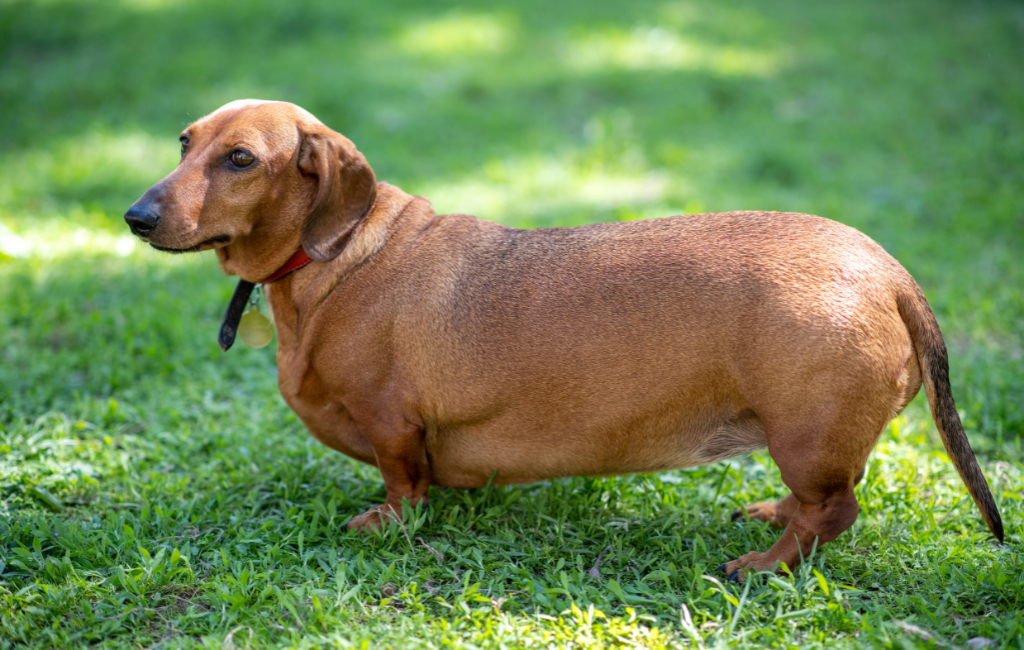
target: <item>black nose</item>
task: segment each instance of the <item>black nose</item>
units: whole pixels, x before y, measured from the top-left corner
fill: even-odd
[[[145,207],[141,207],[137,205],[133,205],[124,215],[124,219],[134,234],[140,236],[146,236],[152,233],[156,228],[160,219],[160,215],[154,211]]]

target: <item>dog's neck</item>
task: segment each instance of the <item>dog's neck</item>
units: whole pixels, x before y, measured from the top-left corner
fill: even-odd
[[[278,270],[266,278],[260,281],[260,284],[270,284],[303,267],[313,261],[306,252],[304,248],[300,247]]]
[[[355,269],[374,257],[406,220],[426,220],[433,212],[427,200],[409,195],[398,188],[385,183],[379,183],[376,203],[373,209],[360,223],[342,252],[334,259],[328,262],[310,264],[285,275],[265,286],[265,294],[277,329],[279,365],[287,358],[297,355],[304,355],[302,329],[328,296],[346,280]]]

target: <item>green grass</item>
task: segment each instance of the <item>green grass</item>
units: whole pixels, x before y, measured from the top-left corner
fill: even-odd
[[[1001,647],[1024,648],[1024,263],[1024,83],[1024,4],[1001,0],[830,3],[723,1],[541,2],[245,3],[175,0],[0,0],[0,649],[72,647],[246,648],[383,647],[960,647],[981,636]],[[214,336],[234,282],[220,276],[212,256],[163,257],[132,242],[120,218],[130,203],[174,166],[181,126],[229,100],[246,96],[294,101],[354,140],[383,179],[432,199],[438,212],[464,211],[526,228],[735,209],[775,209],[817,213],[863,229],[899,259],[925,288],[948,341],[955,398],[1005,519],[1008,545],[995,546],[945,455],[921,397],[885,432],[858,490],[862,513],[855,526],[792,573],[727,585],[713,567],[750,549],[767,549],[777,534],[761,524],[731,524],[728,513],[740,503],[779,497],[786,492],[767,454],[661,475],[559,481],[483,490],[432,490],[430,505],[376,536],[347,535],[342,524],[385,496],[378,472],[316,444],[277,394],[273,349],[218,351]]]

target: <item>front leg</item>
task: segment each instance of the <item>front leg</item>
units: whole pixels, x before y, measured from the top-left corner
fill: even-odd
[[[396,517],[399,522],[402,516],[402,503],[407,500],[411,507],[427,503],[430,480],[430,470],[425,441],[425,432],[422,425],[414,424],[400,418],[375,419],[371,425],[364,428],[374,452],[377,466],[381,472],[387,492],[386,503],[371,509],[348,522],[346,528],[350,530],[363,529],[374,529]]]

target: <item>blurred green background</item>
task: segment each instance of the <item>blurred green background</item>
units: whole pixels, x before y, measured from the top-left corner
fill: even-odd
[[[357,143],[380,178],[431,199],[438,212],[461,211],[523,227],[643,218],[686,212],[762,209],[810,212],[845,222],[866,232],[900,260],[924,287],[950,340],[957,399],[982,433],[1024,432],[1021,402],[1024,322],[1024,126],[1024,5],[1010,1],[817,3],[748,1],[500,2],[278,2],[0,0],[0,256],[52,260],[52,264],[8,262],[1,302],[5,365],[0,400],[27,389],[18,378],[35,363],[10,341],[52,334],[61,324],[39,312],[20,312],[32,330],[18,334],[25,321],[12,322],[12,268],[43,273],[54,284],[94,283],[93,272],[135,275],[141,268],[183,268],[133,244],[120,217],[137,196],[174,167],[177,135],[191,120],[239,97],[297,102]],[[109,394],[114,387],[82,365],[79,389]],[[64,261],[82,272],[69,276],[48,271]],[[210,322],[195,344],[211,347]],[[173,287],[138,288],[139,299]],[[107,252],[141,262],[115,263]],[[208,286],[229,286],[211,274]]]
[[[70,647],[80,643],[220,648],[237,625],[257,631],[253,648],[420,642],[434,634],[484,647],[567,644],[659,646],[658,624],[678,643],[680,606],[688,602],[702,638],[787,647],[863,643],[896,648],[928,643],[892,620],[913,620],[958,645],[978,634],[1021,648],[1023,575],[1019,553],[1024,452],[1024,3],[1011,0],[864,0],[856,2],[709,0],[399,2],[151,0],[0,0],[0,646]],[[757,585],[741,623],[736,591],[711,582],[717,563],[772,542],[774,530],[728,523],[732,507],[786,493],[767,455],[653,477],[578,479],[484,491],[434,491],[415,544],[393,531],[371,540],[336,533],[345,520],[384,497],[378,473],[317,445],[277,395],[273,349],[218,351],[215,334],[235,281],[221,276],[212,253],[168,257],[136,243],[121,220],[125,209],[178,162],[178,134],[188,123],[229,101],[245,97],[295,102],[356,142],[382,180],[431,199],[437,212],[466,212],[523,228],[743,209],[811,212],[852,225],[884,245],[922,284],[947,339],[956,402],[1003,511],[1012,547],[993,549],[940,447],[921,396],[886,433],[859,489],[863,512],[854,530],[827,546],[820,572]],[[554,622],[573,602],[619,616],[604,633],[575,614]],[[383,597],[397,586],[406,609],[394,618]],[[587,569],[611,547],[599,580]],[[318,605],[327,592],[338,597],[328,616]]]

